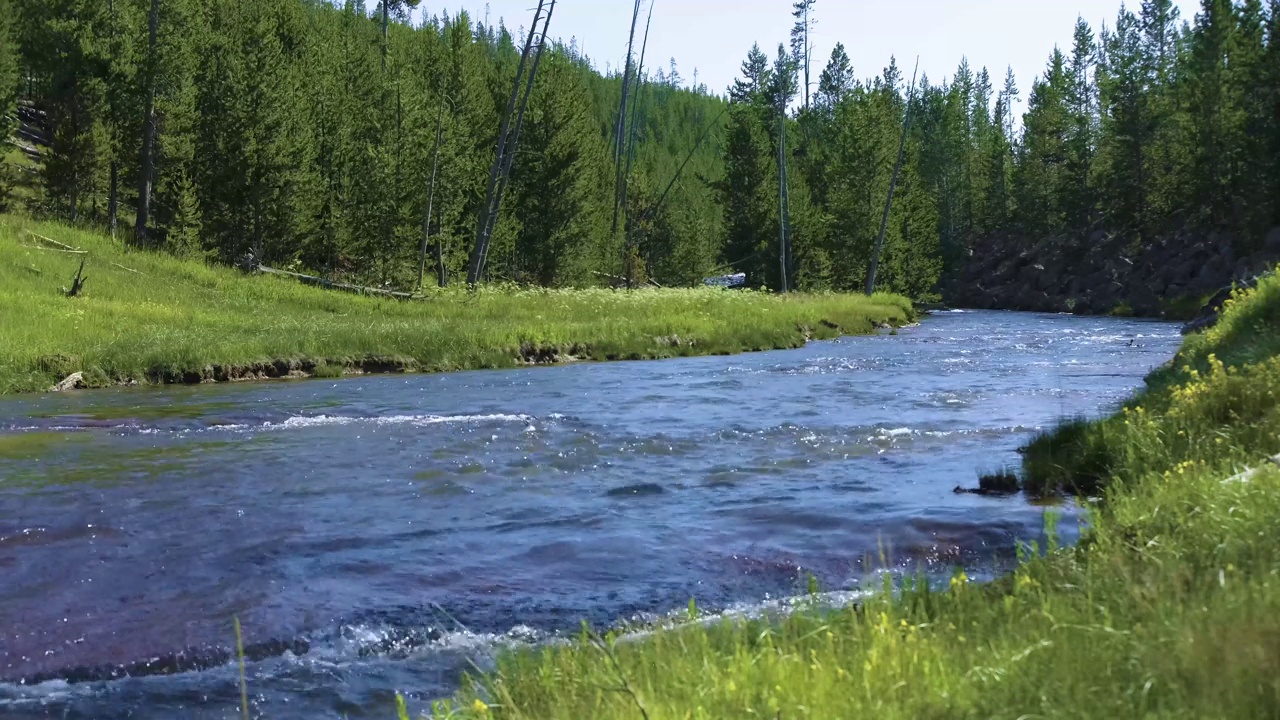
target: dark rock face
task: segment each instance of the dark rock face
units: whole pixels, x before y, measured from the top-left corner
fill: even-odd
[[[1085,314],[1129,314],[1147,317],[1185,318],[1210,309],[1205,302],[1225,289],[1244,283],[1271,269],[1280,258],[1280,226],[1261,237],[1239,238],[1220,230],[1201,232],[1186,230],[1170,233],[1142,247],[1130,236],[1095,228],[1092,232],[1048,237],[1032,243],[1024,236],[1006,235],[989,238],[980,245],[981,249],[969,250],[960,269],[943,281],[941,288],[945,301],[951,305],[984,309],[1004,309]]]

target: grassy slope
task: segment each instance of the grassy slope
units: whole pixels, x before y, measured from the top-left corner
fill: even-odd
[[[58,225],[0,215],[0,393],[42,390],[74,371],[84,371],[89,384],[100,385],[129,379],[149,381],[208,379],[215,364],[231,369],[227,374],[277,371],[272,365],[323,373],[364,366],[436,370],[514,366],[530,348],[549,348],[591,359],[662,357],[799,346],[808,334],[817,337],[866,332],[881,323],[902,324],[913,315],[908,301],[895,296],[795,295],[782,298],[761,293],[712,290],[577,291],[485,290],[475,294],[451,290],[414,302],[377,299],[318,289],[274,277],[247,277],[237,271],[152,253],[128,252],[107,237]],[[41,249],[31,232],[89,251],[84,297],[64,298],[59,288],[70,285],[81,256]]]
[[[1225,483],[1243,465],[1258,466],[1280,447],[1280,282],[1276,277],[1234,303],[1215,330],[1189,339],[1174,366],[1158,372],[1126,413],[1041,439],[1029,449],[1025,472],[1031,485],[1054,487],[1082,471],[1094,472],[1093,488],[1104,496],[1091,515],[1092,529],[1079,547],[1052,552],[1027,552],[1017,572],[990,586],[974,586],[958,575],[947,589],[911,588],[882,594],[856,609],[801,612],[778,624],[728,622],[661,632],[636,642],[617,642],[609,652],[582,639],[569,647],[508,655],[451,703],[437,705],[438,716],[525,718],[638,718],[642,705],[648,718],[1048,718],[1275,718],[1280,711],[1280,471],[1272,468]],[[1050,445],[1060,451],[1053,462],[1043,456]]]

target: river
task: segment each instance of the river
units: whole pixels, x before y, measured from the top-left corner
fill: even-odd
[[[829,591],[858,592],[883,571],[923,569],[943,577],[958,565],[983,578],[1007,568],[1018,541],[1040,537],[1045,509],[1021,497],[992,498],[952,492],[956,486],[975,486],[979,473],[1018,465],[1017,446],[1061,417],[1105,412],[1141,385],[1142,375],[1171,357],[1180,341],[1176,325],[1149,321],[1017,313],[952,311],[933,314],[914,329],[820,342],[797,350],[648,362],[588,363],[514,370],[106,391],[0,399],[0,718],[239,718],[238,673],[227,654],[238,617],[251,655],[247,673],[252,711],[264,717],[389,718],[399,690],[417,706],[454,690],[461,671],[504,647],[545,641],[589,621],[598,626],[651,619],[686,606],[691,597],[713,611],[750,611],[802,593],[810,573]],[[1064,541],[1078,531],[1071,506],[1062,505]]]

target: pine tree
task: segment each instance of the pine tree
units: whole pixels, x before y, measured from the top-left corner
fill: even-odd
[[[51,210],[76,222],[92,214],[98,207],[105,167],[104,159],[109,157],[109,136],[105,122],[107,98],[106,66],[109,47],[99,31],[109,25],[104,18],[108,6],[92,0],[54,0],[42,3],[26,2],[19,4],[20,40],[23,56],[47,118],[50,147],[42,171],[44,190]]]
[[[1070,120],[1067,143],[1066,180],[1064,210],[1072,227],[1084,229],[1088,227],[1093,204],[1091,177],[1095,144],[1094,85],[1091,73],[1096,52],[1092,30],[1082,17],[1076,22],[1072,53],[1068,70],[1069,82],[1066,101]]]
[[[1065,56],[1056,48],[1043,76],[1033,83],[1024,124],[1021,152],[1015,175],[1018,188],[1018,207],[1021,225],[1032,234],[1058,233],[1068,228],[1065,204],[1065,191],[1069,185],[1067,170],[1068,151],[1067,138],[1070,125],[1068,98],[1071,83]]]
[[[15,24],[15,11],[11,6],[12,0],[0,0],[0,137],[6,137],[10,128],[11,116],[15,109],[18,92],[20,67]]]
[[[1187,93],[1193,146],[1191,184],[1193,208],[1199,221],[1210,223],[1228,220],[1236,163],[1235,150],[1240,147],[1240,122],[1238,98],[1232,85],[1227,60],[1236,41],[1237,29],[1231,0],[1203,0],[1192,31]]]
[[[829,109],[844,99],[847,94],[852,90],[855,82],[851,62],[842,43],[837,43],[833,50],[827,65],[821,73],[818,85],[817,98],[820,105]]]
[[[720,201],[727,233],[722,260],[735,271],[746,272],[749,283],[758,286],[768,285],[771,277],[777,278],[775,256],[769,249],[778,247],[771,240],[777,236],[773,210],[776,206],[776,166],[770,142],[767,119],[774,115],[769,97],[773,76],[766,57],[756,44],[742,65],[742,76],[735,81],[730,93],[732,102],[726,139],[724,176],[719,185]]]
[[[1238,33],[1230,53],[1228,82],[1239,114],[1240,140],[1233,169],[1232,196],[1239,203],[1240,217],[1233,219],[1243,235],[1244,250],[1256,250],[1269,227],[1272,213],[1269,183],[1272,159],[1268,157],[1272,127],[1269,74],[1276,71],[1267,67],[1267,16],[1261,0],[1245,0],[1236,7]]]
[[[1145,230],[1152,224],[1153,216],[1148,204],[1151,121],[1148,100],[1148,71],[1142,35],[1137,17],[1122,9],[1113,32],[1103,35],[1104,61],[1098,69],[1101,117],[1100,168],[1098,182],[1104,210],[1113,227],[1123,230]]]
[[[1135,123],[1137,151],[1142,153],[1143,182],[1142,195],[1151,231],[1158,230],[1153,219],[1167,217],[1186,206],[1187,148],[1180,117],[1185,105],[1177,79],[1181,37],[1178,26],[1180,11],[1171,0],[1144,0],[1136,27],[1131,16],[1124,17],[1118,22],[1127,22],[1141,38],[1134,41],[1134,50],[1123,50],[1127,54],[1137,53],[1137,66],[1132,72],[1141,78],[1130,108]]]
[[[970,143],[971,188],[973,208],[973,229],[976,234],[985,235],[995,228],[991,164],[995,161],[991,148],[996,141],[995,124],[991,116],[992,84],[988,69],[984,66],[975,77],[970,114],[971,118],[970,125],[973,134]]]

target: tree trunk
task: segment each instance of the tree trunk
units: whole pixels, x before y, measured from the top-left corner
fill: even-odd
[[[546,35],[555,6],[555,0],[550,0],[550,6],[544,20],[536,54],[528,75],[524,94],[521,99],[520,89],[523,72],[535,38],[539,34],[537,28],[546,0],[540,0],[517,71],[507,112],[502,123],[495,162],[492,168],[485,204],[480,216],[476,243],[473,249],[469,265],[467,283],[472,286],[479,282],[488,253],[491,237],[514,158],[524,115],[545,44]],[[515,122],[513,132],[510,124],[514,110]],[[516,111],[517,100],[520,105]]]
[[[467,281],[468,285],[474,286],[479,280],[484,256],[487,252],[488,234],[492,217],[496,212],[493,208],[493,197],[497,187],[499,175],[502,169],[510,124],[519,95],[521,77],[531,49],[536,28],[536,21],[540,17],[544,0],[540,0],[535,15],[535,21],[531,28],[521,55],[508,104],[501,125],[497,142],[495,156],[487,186],[485,201],[479,213],[478,220],[476,241],[470,257]]]
[[[428,204],[424,221],[422,239],[420,249],[420,258],[416,288],[420,290],[422,286],[426,259],[426,255],[429,239],[429,229],[433,208],[433,204],[443,124],[444,101],[442,96],[439,108],[429,191]],[[438,276],[439,285],[444,288],[444,279]],[[438,248],[437,257],[438,261],[440,253]]]
[[[385,72],[388,49],[389,19],[389,8],[390,0],[382,0],[381,5],[381,21],[382,37],[381,60],[381,67]]]
[[[147,228],[149,219],[153,179],[154,151],[156,131],[155,108],[156,84],[156,53],[160,0],[151,0],[149,19],[147,99],[144,114],[144,122],[141,155],[137,213],[135,225],[135,236],[137,244],[146,245],[148,238]]]
[[[866,292],[868,296],[873,294],[880,255],[882,250],[891,206],[904,157],[905,145],[910,127],[912,115],[912,106],[918,62],[917,58],[916,69],[913,73],[913,79],[907,96],[905,116],[898,153],[893,172],[877,240],[874,249],[871,261],[866,284]]]
[[[118,217],[118,190],[119,168],[118,162],[114,158],[110,164],[110,173],[108,205],[108,224],[110,235],[114,239],[117,231]]]
[[[642,50],[640,56],[635,79],[636,90],[631,109],[631,125],[628,135],[626,150],[626,161],[622,176],[621,191],[622,212],[624,220],[624,235],[626,239],[624,255],[624,263],[630,258],[633,246],[631,235],[631,225],[628,200],[628,189],[630,172],[634,160],[635,150],[639,101],[639,92],[643,85],[643,71],[645,55],[647,50],[647,40],[652,18],[653,2],[650,2],[650,9],[642,42]],[[628,287],[631,287],[631,275],[628,273]]]
[[[780,274],[778,290],[782,293],[787,293],[786,253],[787,227],[785,212],[786,183],[785,178],[786,159],[785,154],[785,128],[786,114],[781,95],[779,99],[779,132],[778,155],[778,194]]]
[[[549,23],[555,7],[555,0],[551,0],[539,39],[533,62],[528,75],[525,90],[518,107],[507,153],[500,173],[489,227],[486,234],[485,252],[481,260],[481,269],[487,259],[489,243],[497,218],[514,161],[523,124],[523,120],[534,85],[536,75],[545,46]],[[536,22],[532,28],[536,30]]]
[[[619,109],[615,130],[615,194],[611,234],[616,237],[621,202],[625,202],[622,196],[624,154],[626,150],[627,107],[629,90],[631,82],[634,37],[638,21],[641,0],[635,0],[625,63]]]

